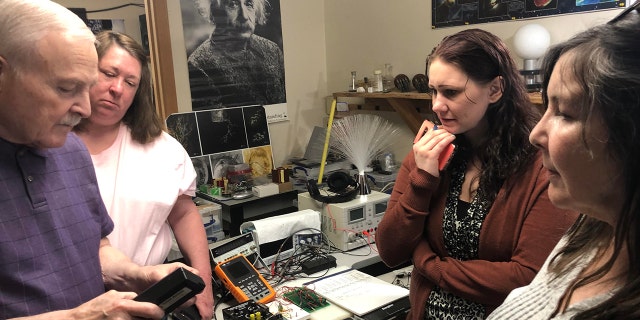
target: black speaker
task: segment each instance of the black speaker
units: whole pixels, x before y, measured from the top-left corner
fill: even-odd
[[[341,171],[337,171],[328,176],[327,183],[330,192],[335,193],[335,195],[327,196],[321,194],[316,181],[312,179],[307,181],[307,188],[311,197],[317,201],[325,203],[341,203],[353,200],[359,192],[358,183],[348,174]]]

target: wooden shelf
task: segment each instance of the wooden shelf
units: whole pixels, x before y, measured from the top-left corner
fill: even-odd
[[[364,99],[364,103],[360,104],[347,104],[350,111],[364,110],[375,111],[392,111],[397,112],[411,130],[416,134],[424,119],[431,119],[435,117],[431,110],[431,95],[427,93],[421,93],[416,91],[408,92],[391,91],[386,93],[379,92],[375,93],[341,92],[337,92],[333,94],[334,99],[343,98],[360,98]],[[542,98],[540,93],[536,92],[534,93],[529,93],[530,100],[535,105],[542,105]]]

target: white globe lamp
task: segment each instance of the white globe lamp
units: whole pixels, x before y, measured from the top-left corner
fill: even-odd
[[[541,82],[536,79],[539,74],[539,67],[538,60],[543,57],[550,45],[550,35],[547,29],[542,26],[543,25],[533,23],[525,25],[519,28],[514,35],[514,46],[517,55],[524,59],[523,66],[523,70],[521,72],[529,89],[538,89]]]

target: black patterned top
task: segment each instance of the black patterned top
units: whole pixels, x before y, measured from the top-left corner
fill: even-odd
[[[473,198],[471,203],[459,200],[465,176],[466,166],[466,160],[451,168],[452,179],[445,206],[443,222],[443,232],[444,242],[450,257],[460,260],[478,259],[479,238],[482,225],[491,205],[482,195],[483,194],[480,189]],[[485,319],[485,307],[481,304],[459,297],[436,286],[431,292],[426,304],[425,319],[436,319],[440,320],[453,319]]]

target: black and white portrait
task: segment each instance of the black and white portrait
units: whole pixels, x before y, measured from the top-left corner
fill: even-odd
[[[192,107],[194,111],[236,106],[280,104],[286,102],[282,37],[282,29],[280,15],[280,0],[181,0],[181,7],[192,100]]]

